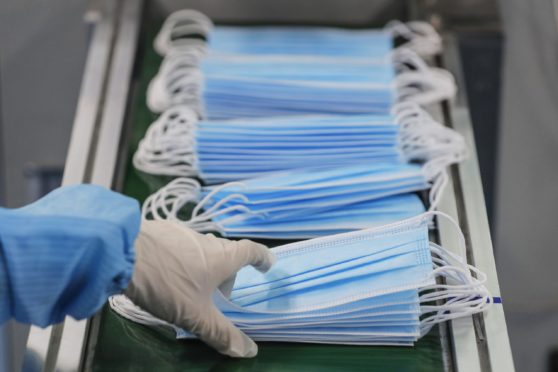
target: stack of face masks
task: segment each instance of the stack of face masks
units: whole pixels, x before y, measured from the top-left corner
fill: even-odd
[[[229,300],[219,292],[214,295],[214,304],[244,332],[255,340],[366,345],[412,345],[436,323],[484,311],[493,302],[484,284],[486,276],[466,263],[464,239],[460,233],[461,256],[456,255],[437,245],[428,241],[428,224],[433,214],[427,214],[384,227],[331,236],[273,248],[278,260],[268,273],[262,274],[248,266],[239,272]],[[169,327],[175,330],[179,338],[194,337],[176,326],[158,319],[134,305],[124,296],[111,297],[110,303],[113,309],[126,318],[146,325]],[[445,279],[447,284],[437,284],[436,279]]]
[[[461,160],[463,154],[459,152],[434,158],[422,166],[405,162],[358,164],[336,167],[299,168],[221,185],[201,187],[196,180],[188,178],[177,178],[150,196],[143,205],[143,217],[150,219],[181,219],[183,210],[189,203],[197,203],[189,218],[182,222],[187,226],[201,232],[216,231],[227,237],[263,237],[281,239],[308,238],[379,225],[423,212],[416,196],[396,198],[380,199],[431,188],[430,197],[430,208],[435,209],[447,180],[446,166]]]
[[[390,32],[354,31],[313,28],[299,28],[282,30],[275,28],[259,31],[253,28],[225,29],[215,37],[225,45],[238,44],[238,48],[231,47],[209,53],[194,46],[201,42],[197,38],[194,43],[180,42],[180,47],[170,48],[157,75],[152,81],[148,91],[148,105],[153,112],[161,112],[175,105],[188,105],[200,116],[214,119],[324,113],[329,114],[387,114],[395,102],[409,100],[423,104],[435,102],[452,97],[455,92],[455,84],[452,76],[444,70],[428,67],[412,50],[406,49],[392,53]],[[169,36],[160,36],[175,28],[181,29],[180,22],[173,18],[172,26],[164,26],[157,40],[166,40]],[[360,49],[369,50],[365,57],[352,55]],[[379,44],[368,49],[365,43]],[[300,55],[301,50],[307,50],[307,55]],[[226,54],[232,51],[245,54]],[[215,48],[222,44],[217,40]],[[315,45],[317,51],[307,45]]]
[[[346,165],[391,162],[428,161],[449,156],[462,157],[465,151],[465,142],[458,133],[436,122],[416,104],[405,103],[396,105],[392,115],[314,115],[219,121],[198,121],[197,115],[186,106],[176,106],[168,110],[151,125],[134,156],[134,166],[138,169],[151,174],[198,177],[208,184],[213,184],[255,177],[271,172],[305,167],[328,166],[336,167]]]
[[[396,21],[391,22],[385,29],[373,30],[354,30],[311,26],[279,27],[270,26],[246,27],[214,26],[212,21],[202,13],[188,9],[175,12],[166,19],[154,43],[155,50],[164,57],[173,50],[189,50],[196,49],[203,54],[281,55],[288,50],[289,54],[303,56],[332,56],[373,59],[385,58],[394,48],[393,41],[396,37],[407,40],[403,47],[413,50],[422,56],[431,56],[440,52],[442,43],[439,35],[428,22],[410,22],[406,24]]]

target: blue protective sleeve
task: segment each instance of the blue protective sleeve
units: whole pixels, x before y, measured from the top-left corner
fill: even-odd
[[[11,210],[0,208],[0,323],[12,317],[21,322],[44,326],[62,321],[66,314],[78,319],[89,317],[103,305],[109,296],[125,289],[133,273],[134,257],[133,245],[140,228],[140,211],[138,202],[99,186],[89,185],[78,185],[59,188],[38,201],[25,207]]]

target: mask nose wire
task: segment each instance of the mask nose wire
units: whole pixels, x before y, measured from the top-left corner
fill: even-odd
[[[147,104],[151,111],[157,112],[161,112],[171,107],[178,102],[183,105],[188,105],[200,117],[205,117],[204,102],[202,93],[205,87],[205,80],[200,65],[207,52],[204,48],[200,48],[195,45],[192,45],[187,48],[184,46],[180,48],[174,48],[165,56],[157,73],[148,85],[147,94]]]
[[[244,188],[245,184],[241,182],[233,182],[221,185],[214,188],[201,199],[202,187],[196,180],[189,178],[177,178],[147,198],[142,208],[142,216],[147,219],[149,218],[157,220],[168,219],[176,219],[181,221],[185,225],[199,232],[216,231],[224,234],[224,229],[221,223],[211,220],[217,217],[233,212],[240,212],[246,215],[259,215],[262,213],[251,210],[249,206],[240,204],[227,206],[225,205],[232,200],[240,200],[246,204],[250,204],[250,199],[241,193],[236,192],[226,196],[212,205],[210,205],[217,194],[228,188],[239,187]],[[177,216],[187,203],[196,203],[189,220],[182,220]],[[225,218],[222,222],[229,218]]]

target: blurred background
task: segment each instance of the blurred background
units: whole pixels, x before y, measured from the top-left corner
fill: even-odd
[[[465,90],[474,127],[485,195],[490,219],[506,315],[517,371],[558,371],[558,276],[555,269],[558,258],[558,244],[554,232],[558,230],[558,117],[558,6],[554,0],[428,0],[419,1],[368,0],[228,1],[154,1],[154,9],[164,12],[192,5],[219,20],[237,22],[253,19],[353,26],[380,25],[391,19],[408,19],[409,8],[420,9],[421,17],[457,34],[465,81]],[[2,0],[0,4],[0,206],[18,207],[36,199],[60,183],[91,31],[83,18],[88,5],[85,0]]]

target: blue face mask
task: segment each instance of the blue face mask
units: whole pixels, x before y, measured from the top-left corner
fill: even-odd
[[[272,57],[246,56],[217,56],[201,59],[186,51],[176,51],[166,57],[148,89],[148,107],[155,112],[161,112],[175,105],[187,105],[200,115],[212,119],[219,119],[309,114],[387,114],[396,101],[410,101],[426,104],[450,98],[455,94],[455,84],[452,76],[446,71],[429,67],[411,51],[404,50],[393,55],[391,59],[379,62],[348,59],[335,59],[320,57],[305,58],[289,55]]]
[[[134,164],[137,169],[154,174],[198,177],[211,184],[233,181],[256,177],[269,172],[306,167],[325,166],[336,166],[383,162],[421,161],[426,162],[454,156],[457,161],[465,152],[465,142],[458,133],[436,122],[416,104],[397,104],[391,115],[330,116],[326,115],[246,119],[223,121],[198,121],[194,112],[186,107],[178,106],[168,110],[149,128],[134,157]]]
[[[345,82],[365,82],[389,85],[395,77],[395,68],[389,59],[384,61],[348,60],[339,60],[339,58],[307,57],[294,58],[290,55],[282,56],[269,56],[259,57],[238,55],[236,56],[208,56],[200,62],[199,68],[205,77],[233,76],[254,79],[264,79],[270,81],[288,81]]]
[[[143,212],[144,218],[165,219],[177,219],[180,212],[187,203],[198,203],[186,225],[198,231],[217,231],[226,236],[265,236],[283,239],[299,236],[316,236],[358,228],[358,225],[352,225],[360,220],[367,227],[374,223],[392,222],[402,216],[409,216],[422,211],[421,202],[414,196],[382,200],[387,197],[425,189],[429,187],[420,166],[403,163],[399,164],[380,164],[329,168],[301,169],[275,173],[267,176],[213,187],[200,187],[196,180],[179,177],[149,197],[144,204]],[[297,227],[293,228],[292,222],[296,222]],[[341,212],[346,213],[339,219]],[[322,226],[316,221],[323,221]]]
[[[246,217],[241,213],[237,214],[238,219],[236,222],[234,213],[226,217],[220,216],[214,219],[222,226],[226,236],[240,236],[254,238],[275,238],[279,236],[283,239],[304,239],[341,233],[375,226],[379,226],[418,215],[424,212],[424,205],[418,196],[414,194],[403,194],[376,200],[360,202],[333,209],[319,210],[312,214],[294,216],[277,221],[258,217]]]
[[[234,27],[214,26],[211,20],[202,13],[192,10],[181,10],[172,14],[167,18],[155,40],[154,48],[162,55],[166,55],[172,50],[194,48],[202,52],[218,54],[275,55],[284,54],[286,50],[290,55],[307,56],[346,56],[370,59],[386,57],[393,49],[393,38],[400,37],[407,40],[405,46],[424,56],[431,56],[441,51],[441,39],[433,27],[424,22],[411,22],[407,24],[392,22],[385,29],[369,30],[355,30],[321,27],[288,26],[278,27]]]
[[[166,57],[157,76],[150,85],[148,93],[148,105],[153,112],[161,112],[174,105],[187,104],[201,115],[213,119],[241,117],[254,117],[316,113],[360,114],[371,113],[387,113],[394,101],[411,99],[420,103],[428,103],[451,97],[455,94],[455,84],[452,77],[446,71],[429,68],[415,53],[430,56],[440,51],[441,38],[429,24],[417,22],[406,25],[395,22],[382,30],[349,30],[313,27],[214,27],[211,21],[201,13],[185,9],[168,17],[155,41],[155,48]],[[402,37],[408,40],[407,45],[396,49],[392,47],[392,37]],[[401,75],[394,77],[397,70]]]
[[[428,241],[428,226],[432,213],[386,226],[300,242],[272,249],[277,257],[277,262],[268,273],[262,274],[248,266],[239,272],[229,300],[218,291],[213,298],[216,306],[248,335],[256,340],[326,343],[408,345],[413,343],[436,323],[485,310],[491,303],[490,296],[483,283],[487,276],[467,264],[464,259]],[[121,295],[111,299],[112,308],[127,318],[149,325],[169,325],[137,308]],[[437,285],[436,278],[451,279],[450,284]],[[178,337],[193,337],[182,331],[177,331]],[[430,302],[436,299],[442,301],[434,305]]]

